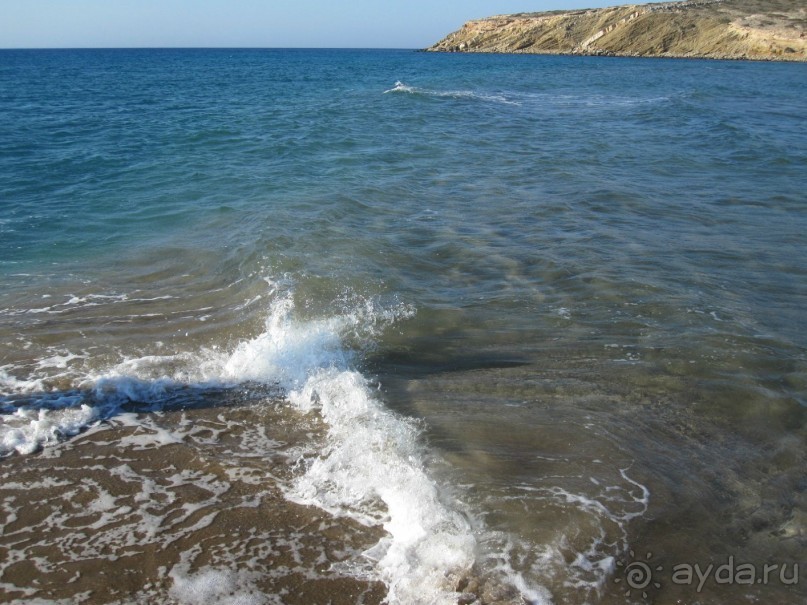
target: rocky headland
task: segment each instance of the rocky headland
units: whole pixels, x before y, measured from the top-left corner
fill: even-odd
[[[807,3],[803,0],[688,0],[690,1],[617,6],[608,8],[501,15],[470,21],[426,50],[431,51],[456,52],[562,54],[732,59],[807,61]]]

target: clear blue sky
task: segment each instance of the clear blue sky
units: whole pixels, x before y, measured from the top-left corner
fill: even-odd
[[[605,6],[624,3],[623,0],[265,0],[0,0],[0,48],[149,47],[331,47],[420,48],[430,45],[461,26],[465,20],[497,14]]]

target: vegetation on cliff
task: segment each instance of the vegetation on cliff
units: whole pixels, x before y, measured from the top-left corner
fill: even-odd
[[[697,57],[728,59],[783,60],[807,61],[807,4],[802,0],[689,0],[682,2],[672,2],[638,5],[624,5],[607,8],[501,15],[467,22],[463,27],[426,50],[434,51],[569,54],[639,56]]]

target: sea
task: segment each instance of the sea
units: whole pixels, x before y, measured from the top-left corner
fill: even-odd
[[[0,50],[0,602],[33,605],[102,604],[253,605],[276,604],[506,605],[806,603],[807,593],[807,65],[795,63],[520,55],[436,54],[411,50],[121,49],[117,50]]]

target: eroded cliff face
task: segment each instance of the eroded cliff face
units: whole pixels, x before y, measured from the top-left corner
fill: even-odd
[[[693,0],[684,2],[620,6],[598,9],[503,15],[472,21],[426,50],[432,51],[571,54],[637,56],[698,57],[729,59],[783,60],[807,61],[807,3],[803,0]]]

